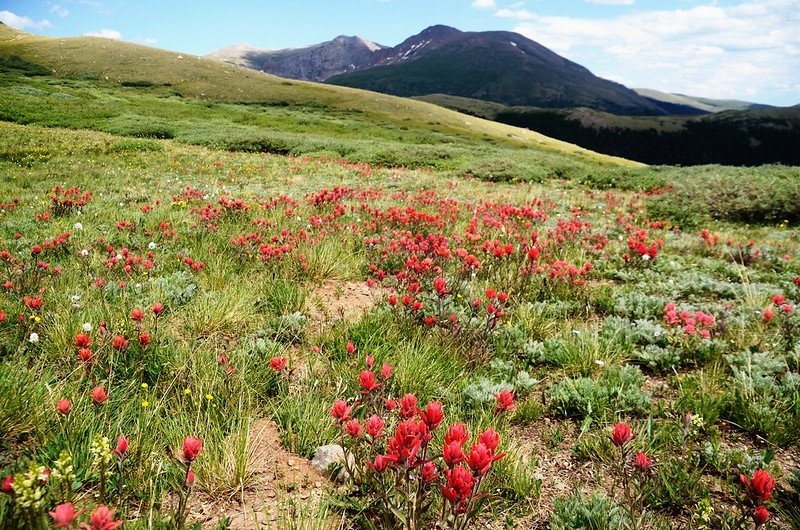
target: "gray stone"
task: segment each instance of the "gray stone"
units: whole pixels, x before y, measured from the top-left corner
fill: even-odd
[[[311,463],[314,468],[323,473],[327,472],[332,465],[337,464],[342,464],[345,458],[342,446],[335,444],[329,444],[327,445],[321,446],[316,449]]]

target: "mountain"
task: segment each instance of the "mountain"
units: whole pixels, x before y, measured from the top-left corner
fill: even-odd
[[[227,47],[212,53],[208,57],[219,58],[232,63],[284,77],[301,80],[320,81],[336,75],[372,66],[375,62],[376,53],[386,48],[361,37],[338,36],[332,40],[311,46],[273,51],[240,46]]]
[[[699,114],[721,112],[727,110],[751,110],[773,108],[768,105],[761,104],[738,100],[725,100],[688,96],[683,94],[667,93],[651,89],[645,89],[637,88],[633,91],[646,98],[665,108],[674,107],[677,109],[682,109],[686,112],[671,112],[674,114]]]
[[[401,96],[417,96],[440,93],[498,102],[503,104],[561,108],[568,107],[588,107],[620,114],[645,115],[660,115],[669,113],[656,103],[619,84],[597,77],[585,68],[556,54],[543,46],[516,33],[501,31],[479,32],[463,32],[451,27],[436,25],[428,28],[392,48],[382,47],[359,37],[338,37],[332,41],[304,48],[273,51],[248,51],[226,60],[285,77],[313,80]]]

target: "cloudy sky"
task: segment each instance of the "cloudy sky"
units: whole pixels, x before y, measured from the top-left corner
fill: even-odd
[[[463,30],[514,30],[591,69],[595,74],[635,87],[644,87],[705,97],[742,99],[778,105],[800,104],[800,0],[524,0],[245,0],[180,2],[169,0],[0,0],[0,21],[32,33],[54,36],[95,35],[196,54],[205,54],[229,44],[244,43],[271,49],[299,46],[328,40],[340,34],[360,35],[385,45],[394,45],[432,24],[447,24]]]

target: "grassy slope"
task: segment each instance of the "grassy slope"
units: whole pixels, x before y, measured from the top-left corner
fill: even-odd
[[[357,90],[326,86],[313,83],[290,81],[208,59],[111,40],[87,37],[65,38],[49,38],[34,36],[0,25],[0,56],[18,56],[29,62],[51,69],[55,77],[88,77],[111,83],[135,83],[144,81],[153,85],[152,90],[162,94],[178,93],[185,97],[235,103],[275,103],[301,106],[317,110],[358,112],[364,120],[375,123],[388,123],[414,130],[427,131],[433,130],[462,137],[473,141],[487,137],[509,146],[530,146],[568,155],[572,158],[608,164],[635,165],[631,162],[601,155],[523,129],[465,116],[433,105]]]

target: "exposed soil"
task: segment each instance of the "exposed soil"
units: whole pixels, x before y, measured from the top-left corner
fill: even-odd
[[[514,438],[520,446],[521,453],[539,461],[534,477],[542,481],[540,495],[532,515],[526,518],[521,527],[535,529],[546,528],[553,508],[553,499],[566,496],[577,490],[589,491],[604,490],[604,482],[607,478],[607,474],[598,463],[590,462],[582,462],[573,455],[573,449],[580,433],[580,425],[570,420],[555,420],[545,417],[528,426],[522,427],[513,433]]]
[[[319,502],[326,490],[331,487],[331,483],[310,465],[309,460],[286,451],[280,444],[277,425],[273,421],[264,419],[255,421],[250,432],[250,444],[251,448],[247,469],[252,474],[245,487],[230,498],[215,499],[203,494],[194,495],[190,507],[189,521],[210,528],[216,525],[222,516],[229,518],[229,527],[238,530],[276,529],[282,513],[285,518],[290,506],[301,504],[312,506]]]
[[[317,334],[341,321],[350,322],[359,318],[374,308],[382,298],[384,291],[379,288],[370,288],[364,282],[328,280],[312,291],[306,300],[304,313],[309,316],[312,334]]]

